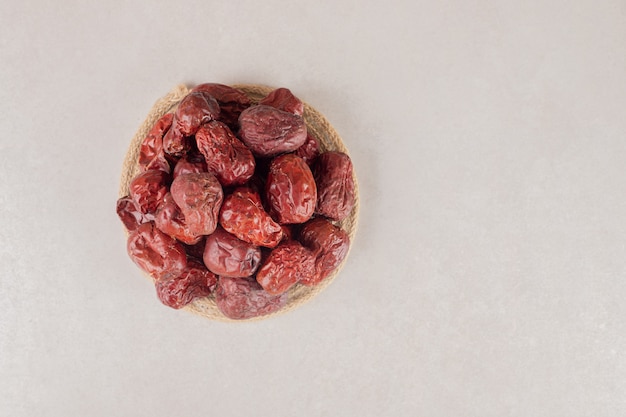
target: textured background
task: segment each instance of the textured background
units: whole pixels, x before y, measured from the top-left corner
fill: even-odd
[[[0,412],[4,416],[220,415],[381,416],[613,416],[626,414],[626,197],[626,116],[626,4],[623,0],[593,1],[270,1],[102,2],[62,1],[5,1],[0,4]],[[328,117],[351,151],[361,188],[361,227],[342,275],[316,299],[288,315],[252,324],[214,323],[160,306],[151,287],[126,256],[124,236],[114,208],[120,171],[127,144],[155,100],[179,83],[208,82],[285,85]]]

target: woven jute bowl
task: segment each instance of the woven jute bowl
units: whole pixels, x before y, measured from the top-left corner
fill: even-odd
[[[179,85],[163,97],[156,101],[146,118],[132,139],[123,164],[119,192],[119,198],[129,194],[129,185],[133,178],[140,173],[138,162],[139,151],[141,143],[157,120],[165,114],[174,112],[180,102],[191,90],[184,85]],[[211,320],[230,322],[236,322],[262,320],[287,312],[303,304],[313,298],[331,284],[345,264],[347,255],[341,265],[328,277],[315,287],[309,287],[297,284],[288,291],[288,300],[286,306],[280,310],[270,314],[245,320],[233,320],[228,318],[221,313],[216,305],[214,296],[196,299],[183,309]],[[325,117],[305,102],[303,116],[309,132],[318,140],[320,151],[339,151],[349,154],[339,135]],[[356,201],[353,209],[348,217],[342,221],[334,223],[348,232],[352,248],[357,227],[359,208],[359,201],[358,184],[354,175]],[[241,84],[232,86],[247,94],[254,105],[272,91],[273,87],[258,85]],[[151,280],[153,279],[146,275]]]

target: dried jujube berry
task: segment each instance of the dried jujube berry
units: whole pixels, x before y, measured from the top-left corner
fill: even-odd
[[[148,221],[154,220],[154,215],[163,198],[168,191],[167,186],[169,179],[169,174],[160,170],[148,170],[137,176],[131,181],[129,186],[130,196],[134,201],[138,208]]]
[[[182,244],[173,238],[162,232],[152,222],[142,224],[129,235],[127,243],[127,250],[130,257],[137,266],[157,280],[164,279],[180,274],[187,265],[187,259]]]
[[[220,113],[217,120],[221,121],[228,125],[231,129],[236,130],[238,126],[238,119],[241,112],[250,106],[250,100],[246,94],[241,91],[226,85],[215,83],[205,83],[194,87],[190,92],[199,92],[212,97],[216,99],[220,108]]]
[[[210,236],[207,236],[203,256],[204,263],[210,271],[222,277],[247,277],[252,275],[258,268],[261,258],[261,252],[258,246],[243,241],[219,227]]]
[[[206,164],[203,160],[198,158],[194,159],[187,155],[178,160],[174,167],[173,174],[174,179],[180,175],[185,174],[192,173],[196,173],[207,172]]]
[[[312,217],[317,200],[317,190],[313,175],[309,167],[303,159],[294,154],[285,154],[275,158],[271,163],[266,183],[266,195],[271,215],[281,224],[303,223]]]
[[[209,235],[214,231],[217,225],[219,213],[223,200],[223,191],[221,186],[213,174],[207,172],[205,173],[191,173],[180,175],[173,181],[170,190],[174,201],[180,208],[190,233],[194,235]]]
[[[170,128],[172,124],[173,114],[170,113],[163,116],[158,120],[141,143],[139,152],[138,165],[141,171],[145,171],[153,169],[161,170],[170,173],[170,166],[165,156],[163,146],[163,137]]]
[[[120,219],[128,231],[132,231],[136,229],[140,224],[147,222],[144,215],[134,201],[130,196],[126,196],[117,200],[116,211]]]
[[[198,261],[189,261],[181,273],[165,280],[156,281],[155,286],[158,298],[165,305],[178,310],[188,304],[196,298],[200,298],[208,296],[212,293],[217,283],[217,277]]]
[[[194,233],[194,228],[190,229],[182,212],[171,196],[171,193],[167,193],[156,212],[155,219],[155,224],[159,230],[187,245],[193,245],[201,241],[202,235]]]
[[[204,157],[207,163],[208,170],[214,174],[223,186],[241,185],[248,181],[254,173],[255,167],[255,159],[251,152],[232,132],[224,123],[217,121],[212,121],[202,125],[196,133],[196,139],[197,147]]]
[[[353,177],[353,170],[352,163],[349,156],[342,152],[330,151],[319,155],[316,160],[314,170],[313,170],[317,187],[317,203],[316,212],[333,220],[339,221],[344,219],[349,215],[353,208],[355,203],[355,187]]]
[[[255,155],[263,157],[274,156],[281,153],[294,151],[298,148],[306,141],[307,131],[306,126],[302,117],[265,105],[257,105],[248,108],[242,112],[239,118],[239,137],[250,149]]]
[[[300,283],[310,286],[316,285],[324,279],[340,265],[347,255],[350,243],[348,234],[342,229],[334,225],[326,219],[317,217],[304,224],[299,234],[299,241],[312,252],[315,258],[315,267],[316,273],[306,278],[300,280]]]
[[[319,146],[318,142],[312,134],[308,132],[307,138],[303,145],[296,149],[295,154],[300,157],[310,166],[313,164],[316,158],[319,154]]]
[[[282,240],[282,228],[264,211],[259,194],[246,187],[241,187],[225,198],[220,214],[220,224],[227,231],[242,240],[257,246],[274,247]]]
[[[310,279],[315,273],[315,258],[312,253],[298,242],[293,240],[282,243],[273,249],[258,271],[256,277],[257,282],[262,286],[264,290],[271,294],[276,295],[284,293],[295,284],[301,280],[305,280]]]
[[[301,100],[294,96],[292,92],[286,88],[279,88],[272,91],[258,103],[261,105],[267,105],[302,117],[304,110],[304,106]]]
[[[163,143],[163,150],[169,157],[174,159],[180,157],[186,153],[190,148],[191,144],[188,138],[183,134],[178,125],[174,123],[164,136],[162,141]]]
[[[277,295],[272,295],[267,292],[252,278],[237,278],[219,277],[218,284],[215,292],[216,296],[216,303],[219,310],[227,317],[235,320],[252,318],[269,314],[279,310],[286,305],[287,299],[287,294]]]
[[[212,96],[196,92],[191,92],[181,101],[175,112],[174,122],[182,134],[186,136],[194,135],[200,126],[208,121],[218,119],[220,112],[220,108],[218,103]]]

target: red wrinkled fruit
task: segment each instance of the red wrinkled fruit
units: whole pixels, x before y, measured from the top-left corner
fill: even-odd
[[[129,187],[130,195],[143,215],[144,215],[146,220],[150,221],[154,220],[154,215],[163,198],[167,192],[167,183],[169,179],[169,174],[160,170],[148,170],[135,177],[130,183]]]
[[[258,247],[243,241],[219,227],[214,232],[207,237],[203,257],[204,263],[211,272],[223,277],[247,277],[252,275],[258,267],[261,259],[261,251]]]
[[[311,167],[319,153],[319,145],[316,139],[309,133],[306,140],[303,145],[298,148],[294,153],[298,156],[302,158]]]
[[[163,146],[163,137],[170,128],[172,124],[173,114],[170,113],[163,116],[157,121],[148,134],[141,143],[139,152],[138,165],[141,171],[156,169],[170,173],[170,167],[168,162],[165,157]]]
[[[300,283],[310,286],[316,285],[331,274],[341,263],[347,255],[350,243],[348,234],[342,229],[334,225],[326,219],[318,217],[306,223],[302,228],[299,235],[300,242],[312,252],[315,257],[315,265],[316,273],[308,278],[300,280]]]
[[[180,175],[190,173],[196,173],[207,172],[206,165],[204,161],[198,158],[193,160],[187,156],[182,158],[178,161],[174,167],[173,174],[174,179]]]
[[[196,142],[199,150],[202,154],[207,162],[208,170],[216,176],[222,185],[226,186],[235,185],[241,185],[248,181],[254,173],[255,167],[255,160],[250,150],[238,139],[225,124],[217,121],[211,121],[201,126],[196,133]]]
[[[331,219],[339,221],[344,219],[349,215],[353,208],[355,203],[355,186],[353,178],[353,170],[352,163],[348,155],[340,152],[332,151],[323,153],[317,157],[314,169],[315,180],[317,187],[317,203],[316,212]]]
[[[287,294],[277,295],[272,295],[263,290],[261,286],[252,278],[237,278],[219,277],[218,284],[216,290],[216,304],[220,311],[227,317],[234,320],[245,319],[266,315],[279,310],[286,305],[287,299]]]
[[[185,154],[191,146],[189,139],[185,136],[176,123],[176,119],[163,138],[163,150],[169,157],[173,159],[178,158]]]
[[[240,239],[256,246],[275,247],[280,241],[282,237],[282,229],[264,210],[262,206],[259,194],[246,187],[241,187],[225,198],[220,214],[220,224],[225,230]]]
[[[239,126],[240,124],[239,136],[241,139],[255,155],[264,157],[277,155],[281,153],[294,151],[298,148],[305,142],[307,134],[306,126],[302,117],[265,105],[259,105],[250,107],[242,112],[239,118]]]
[[[256,276],[257,282],[269,293],[275,295],[281,294],[285,292],[300,280],[308,280],[315,275],[315,258],[312,253],[298,242],[294,240],[282,243],[272,250],[270,254],[259,269]]]
[[[158,298],[166,306],[176,309],[180,309],[197,298],[207,297],[211,294],[217,283],[217,277],[211,272],[206,269],[204,265],[196,261],[189,261],[185,269],[178,275],[163,281],[156,281],[155,286]]]
[[[202,124],[218,118],[220,112],[220,108],[217,102],[213,97],[197,92],[191,92],[181,101],[175,112],[174,121],[182,134],[186,136],[194,135],[198,129]]]
[[[147,221],[144,215],[135,203],[133,199],[129,196],[125,196],[117,200],[116,211],[120,219],[123,223],[125,227],[128,231],[132,231],[136,229],[139,225]]]
[[[269,173],[266,183],[266,196],[272,217],[282,224],[303,223],[310,219],[314,211],[317,200],[317,191],[315,182],[312,172],[303,159],[294,154],[287,154],[276,157],[271,163]]]
[[[226,85],[214,83],[205,83],[192,88],[192,92],[199,92],[214,97],[217,101],[220,107],[220,114],[217,120],[221,121],[228,125],[231,129],[236,130],[238,125],[238,119],[241,112],[250,106],[250,100],[246,94],[241,91]]]
[[[180,274],[187,265],[187,259],[182,244],[156,228],[153,222],[142,224],[129,235],[127,243],[127,250],[130,257],[137,266],[157,280],[164,279]]]
[[[272,91],[263,99],[258,103],[261,105],[267,105],[302,117],[304,110],[304,106],[301,100],[294,96],[290,90],[286,88],[279,88]]]
[[[180,175],[173,181],[170,190],[174,201],[181,211],[185,219],[189,232],[193,235],[209,235],[216,229],[220,208],[223,201],[223,193],[222,188],[218,181],[213,174],[207,172],[205,173],[191,173]]]
[[[172,237],[188,245],[193,245],[197,243],[201,240],[202,236],[194,233],[190,230],[183,214],[178,206],[174,201],[170,193],[167,193],[158,208],[155,217],[155,223],[158,229]]]
[[[181,131],[177,124],[174,122],[172,126],[163,137],[163,150],[171,157],[179,157],[185,154],[190,148],[190,143],[188,139]]]

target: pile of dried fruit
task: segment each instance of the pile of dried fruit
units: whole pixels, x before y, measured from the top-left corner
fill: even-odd
[[[117,213],[129,232],[127,248],[130,258],[154,279],[157,295],[163,304],[179,309],[198,297],[214,295],[217,307],[229,319],[243,319],[269,314],[282,308],[287,302],[287,291],[295,285],[315,286],[331,274],[345,258],[349,245],[349,235],[334,223],[349,216],[355,202],[352,164],[347,154],[332,151],[320,153],[317,140],[308,132],[303,116],[304,104],[286,88],[275,89],[255,105],[244,92],[222,84],[201,84],[194,88],[179,104],[175,111],[160,118],[142,142],[138,162],[141,173],[131,181],[128,195],[117,200]]]

